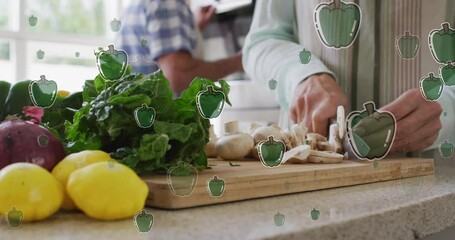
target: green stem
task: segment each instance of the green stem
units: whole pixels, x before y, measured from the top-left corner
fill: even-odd
[[[445,22],[447,23],[443,23],[442,26],[445,34],[448,34],[449,30],[449,23]]]
[[[339,9],[341,6],[341,0],[333,0],[333,4],[334,3],[336,8]]]
[[[409,31],[405,31],[405,36],[408,37],[410,36]]]
[[[374,103],[368,102],[370,103],[365,103],[364,106],[367,111],[368,115],[369,116],[373,114],[374,113],[375,105]]]
[[[47,82],[46,81],[46,79],[45,75],[41,75],[40,77],[40,81],[43,83]]]
[[[429,73],[429,75],[430,79],[434,79],[434,74],[433,73]]]
[[[114,44],[113,46],[112,44],[108,46],[109,50],[110,53],[113,54],[115,53]]]
[[[207,90],[209,94],[212,94],[213,90],[213,87],[211,86],[207,86]]]
[[[273,135],[269,135],[271,136],[268,136],[269,143],[272,144],[273,144],[274,140],[274,139]]]

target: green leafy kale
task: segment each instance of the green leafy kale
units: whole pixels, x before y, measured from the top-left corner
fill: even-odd
[[[174,98],[170,83],[160,70],[150,75],[136,74],[129,74],[118,80],[112,81],[105,80],[98,76],[93,80],[87,80],[82,91],[83,102],[82,107],[74,113],[72,121],[65,121],[65,134],[67,141],[66,148],[69,153],[82,151],[99,149],[109,152],[113,158],[130,167],[139,173],[147,173],[159,170],[166,170],[180,162],[184,162],[198,168],[207,168],[207,158],[204,152],[204,148],[209,139],[209,132],[210,122],[199,114],[196,105],[196,98],[198,93],[209,85],[216,90],[223,91],[226,96],[226,102],[230,105],[228,95],[230,88],[226,81],[220,80],[218,86],[208,79],[195,78],[190,85],[179,98]],[[156,109],[156,116],[153,125],[149,128],[142,128],[137,125],[134,116],[134,109],[145,104]]]

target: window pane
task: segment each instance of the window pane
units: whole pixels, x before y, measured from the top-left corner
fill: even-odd
[[[0,80],[5,80],[10,82],[14,82],[15,80],[14,78],[15,68],[12,61],[11,60],[11,45],[12,45],[9,40],[4,39],[0,39]]]
[[[35,16],[38,20],[37,25],[29,29],[33,31],[44,32],[50,32],[69,33],[81,35],[104,35],[106,30],[105,17],[105,9],[103,0],[26,0],[26,13],[28,17]]]
[[[10,23],[9,15],[10,5],[11,7],[10,1],[12,0],[0,0],[0,5],[2,9],[0,12],[0,29],[7,29]],[[8,10],[6,11],[2,10],[4,9]]]
[[[29,70],[27,73],[27,78],[33,80],[37,80],[41,75],[45,75],[47,79],[56,81],[58,85],[58,89],[70,91],[70,92],[81,91],[84,81],[88,79],[94,79],[98,72],[96,65],[96,60],[94,54],[94,48],[81,45],[65,44],[60,44],[49,42],[31,42],[27,44],[28,51],[27,55]],[[39,54],[42,59],[37,58]]]

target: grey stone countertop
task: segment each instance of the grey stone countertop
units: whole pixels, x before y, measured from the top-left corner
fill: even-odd
[[[90,239],[235,239],[365,239],[373,240],[398,239],[412,239],[424,237],[455,225],[455,159],[443,159],[435,152],[435,175],[324,190],[273,197],[223,204],[179,210],[146,209],[155,216],[153,228],[147,233],[138,232],[132,218],[120,221],[104,222],[93,220],[81,213],[61,212],[41,222],[25,223],[19,228],[15,229],[9,227],[4,220],[0,220],[0,239],[75,239],[79,240]],[[274,216],[278,212],[285,216],[284,224],[279,227],[275,225]],[[313,208],[320,210],[319,220],[312,220],[310,213]]]

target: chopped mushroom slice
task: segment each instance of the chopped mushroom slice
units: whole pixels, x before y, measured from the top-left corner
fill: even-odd
[[[288,162],[291,163],[303,163],[307,162],[311,150],[309,146],[307,145],[301,145],[299,146],[294,148],[284,153],[283,160],[282,158],[282,163]]]
[[[309,162],[316,163],[338,163],[342,161],[344,157],[344,155],[333,152],[319,151],[311,150],[308,159]]]
[[[292,149],[293,147],[290,139],[292,138],[291,134],[286,130],[284,131],[282,131],[281,134],[284,144],[285,142],[286,148],[288,151]]]
[[[339,139],[343,140],[345,136],[346,132],[346,121],[345,110],[343,106],[338,106],[337,111],[337,115],[338,131],[338,135]]]
[[[340,138],[338,137],[339,129],[338,123],[335,123],[330,125],[329,134],[329,138],[328,142],[331,147],[329,148],[331,149],[324,149],[327,150],[333,151],[338,153],[342,153],[343,149],[343,147]]]

